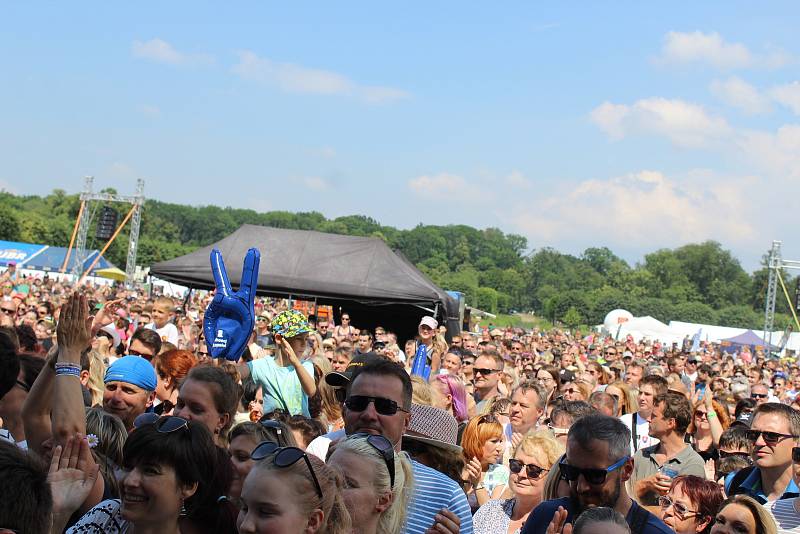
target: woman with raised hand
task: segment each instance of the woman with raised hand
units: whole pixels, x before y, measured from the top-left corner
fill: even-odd
[[[546,476],[556,463],[564,448],[548,431],[539,431],[525,436],[513,452],[513,456],[509,461],[510,472],[509,483],[510,498],[489,500],[475,512],[473,525],[475,534],[517,533],[525,523],[530,513],[543,499],[543,492]]]
[[[339,472],[344,481],[342,494],[353,524],[358,526],[358,532],[365,534],[393,534],[400,531],[405,519],[408,502],[412,491],[413,473],[409,459],[405,453],[396,453],[391,443],[384,436],[355,434],[336,444],[334,451],[329,458],[327,464]]]
[[[484,415],[471,419],[464,431],[462,441],[464,459],[466,463],[462,475],[468,500],[473,512],[491,499],[499,498],[507,485],[509,472],[508,468],[497,462],[502,458],[504,447],[503,428],[497,418],[492,415]]]
[[[124,476],[120,482],[121,498],[103,501],[88,512],[67,532],[71,534],[86,532],[120,533],[124,532],[176,534],[181,532],[214,533],[235,533],[235,510],[225,497],[231,478],[230,462],[214,443],[212,436],[202,424],[171,416],[137,426],[126,441],[123,451]],[[86,439],[78,437],[69,439],[63,451],[57,446],[51,465],[50,477],[54,500],[54,523],[52,532],[61,532],[66,520],[85,498],[97,476],[97,468],[91,460]]]
[[[351,520],[342,496],[342,480],[336,471],[314,456],[310,456],[297,447],[280,447],[277,443],[266,441],[258,445],[250,457],[256,462],[244,482],[241,495],[241,505],[237,522],[239,534],[351,534]]]
[[[678,534],[708,534],[711,528],[714,517],[724,498],[722,489],[717,483],[692,475],[684,475],[674,478],[666,495],[659,498],[660,516],[664,523]]]

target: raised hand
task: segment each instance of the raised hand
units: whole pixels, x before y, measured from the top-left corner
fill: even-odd
[[[567,510],[560,506],[559,506],[546,530],[546,534],[571,534],[572,530],[572,524],[565,524],[568,514]]]
[[[120,309],[124,299],[118,299],[116,300],[107,301],[97,313],[94,317],[92,325],[92,333],[95,334],[104,326],[111,324],[115,321],[117,312]]]
[[[238,361],[246,346],[255,322],[254,304],[260,261],[260,253],[256,248],[250,248],[245,256],[239,291],[233,293],[221,253],[218,249],[213,249],[210,256],[211,266],[216,288],[215,296],[207,308],[203,324],[208,351],[212,358],[225,358],[231,361]]]
[[[91,323],[92,319],[89,317],[87,300],[85,296],[76,292],[69,297],[66,303],[62,306],[57,329],[57,338],[59,348],[65,351],[81,353],[91,345]]]
[[[99,471],[99,467],[95,462],[91,454],[88,443],[85,437],[78,435],[68,438],[64,448],[59,445],[54,449],[48,476],[48,480],[53,498],[53,510],[56,515],[73,513],[85,501],[95,484]]]

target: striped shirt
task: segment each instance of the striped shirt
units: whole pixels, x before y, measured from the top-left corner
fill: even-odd
[[[461,487],[454,481],[442,473],[413,460],[412,464],[414,479],[414,488],[409,505],[404,534],[424,534],[426,530],[432,526],[439,511],[444,508],[448,509],[460,518],[460,534],[473,534],[472,516],[466,497]]]
[[[800,533],[800,515],[794,506],[797,499],[785,499],[773,501],[765,505],[767,509],[771,514],[775,520],[778,530],[780,534],[790,533],[795,534]]]

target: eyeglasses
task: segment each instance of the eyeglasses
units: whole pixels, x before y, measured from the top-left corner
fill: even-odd
[[[663,509],[669,508],[671,505],[677,515],[684,519],[688,517],[689,514],[698,514],[701,512],[697,511],[688,509],[685,505],[674,501],[667,496],[660,496],[658,499],[659,506]]]
[[[608,474],[618,469],[624,465],[630,457],[625,456],[605,469],[589,468],[580,468],[567,464],[564,459],[559,465],[562,476],[565,480],[572,482],[577,481],[581,474],[589,485],[600,485],[604,483]]]
[[[319,498],[323,498],[322,490],[312,465],[306,453],[302,450],[296,447],[280,447],[277,443],[269,441],[263,441],[257,445],[251,454],[251,459],[258,461],[262,460],[268,456],[274,453],[274,458],[273,462],[276,467],[283,468],[287,468],[303,458],[311,475]]]
[[[768,394],[765,394],[751,393],[750,398],[754,400],[760,399],[764,399],[768,398]]]
[[[473,368],[473,373],[476,374],[486,375],[490,375],[499,371],[499,370],[495,369],[479,368]]]
[[[381,415],[395,415],[398,410],[408,413],[408,410],[400,407],[396,401],[381,397],[362,396],[358,395],[352,395],[347,398],[344,403],[347,408],[355,412],[363,412],[368,406],[372,402],[377,413]]]
[[[543,473],[549,471],[549,469],[543,468],[535,464],[526,464],[517,459],[511,458],[509,461],[509,469],[511,473],[518,474],[522,471],[523,467],[525,468],[527,477],[530,479],[539,479]]]
[[[156,429],[160,433],[171,433],[184,428],[188,430],[189,429],[187,420],[176,416],[169,416],[161,417],[157,414],[152,412],[148,412],[140,415],[134,420],[134,429],[138,429],[143,426],[155,423]]]
[[[771,446],[776,444],[784,439],[792,438],[796,438],[799,436],[788,434],[784,434],[776,432],[764,431],[750,429],[745,431],[745,435],[748,440],[754,443],[758,440],[759,436],[763,435],[763,439],[765,443]]]
[[[390,476],[390,484],[391,488],[394,488],[395,477],[394,448],[389,440],[385,437],[381,435],[376,435],[364,433],[357,433],[347,437],[348,439],[355,438],[366,438],[367,442],[380,453],[384,460]]]
[[[548,377],[536,377],[536,381],[540,383],[552,382],[555,380],[550,376],[546,376]]]
[[[615,351],[606,351],[605,354],[608,355],[615,355],[618,353]]]

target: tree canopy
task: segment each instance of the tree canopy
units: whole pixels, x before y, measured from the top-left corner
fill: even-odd
[[[404,231],[357,214],[330,219],[317,212],[258,211],[214,206],[189,206],[148,200],[143,211],[137,264],[146,266],[176,257],[219,240],[246,223],[250,224],[380,238],[404,255],[443,288],[464,292],[468,304],[491,312],[532,311],[547,318],[571,323],[599,324],[610,309],[623,308],[638,316],[648,314],[662,321],[679,320],[758,329],[763,327],[763,311],[768,275],[766,266],[749,275],[733,255],[715,241],[683,245],[675,249],[660,249],[646,255],[641,263],[632,266],[605,247],[590,247],[577,257],[547,247],[531,250],[525,237],[490,228],[481,230],[465,225],[432,226],[423,224]],[[19,196],[0,192],[0,239],[67,246],[80,205],[79,197],[58,189],[46,196]],[[127,252],[127,227],[105,255],[117,265],[124,265]],[[779,297],[776,309],[776,327],[783,328],[790,321],[788,302]],[[100,249],[105,243],[95,241],[93,226],[86,246]],[[112,205],[122,219],[127,211],[124,205]],[[784,274],[786,286],[797,283]]]

